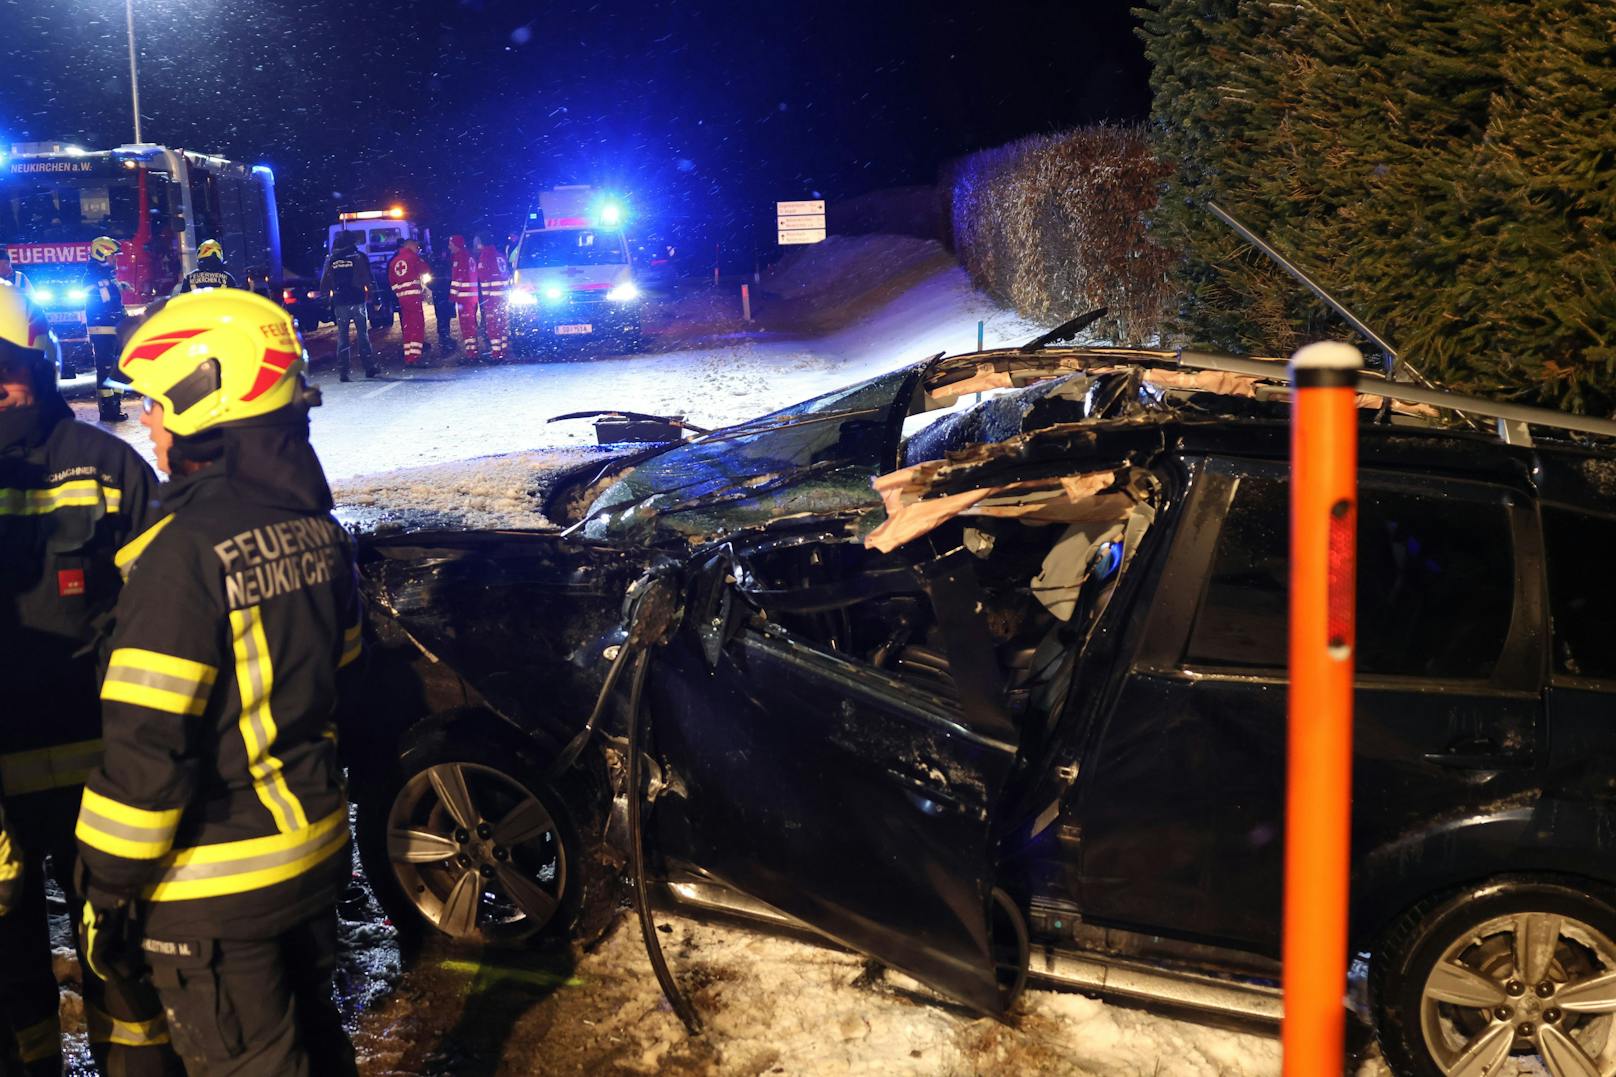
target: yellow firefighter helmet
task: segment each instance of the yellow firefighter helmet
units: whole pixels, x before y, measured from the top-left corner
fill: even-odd
[[[10,362],[20,360],[33,368],[38,378],[54,381],[59,358],[59,345],[39,307],[33,303],[23,291],[8,282],[0,281],[0,361]]]
[[[92,240],[90,254],[95,261],[104,263],[109,262],[120,252],[121,248],[119,241],[110,237],[103,236]]]
[[[262,417],[306,399],[303,375],[307,361],[292,318],[277,304],[255,293],[234,289],[219,289],[183,294],[169,300],[136,328],[126,341],[117,369],[130,388],[164,407],[163,427],[177,436],[191,436],[222,425]]]
[[[223,249],[221,244],[216,240],[209,239],[203,242],[198,248],[197,255],[199,260],[211,257],[216,257],[223,259]]]

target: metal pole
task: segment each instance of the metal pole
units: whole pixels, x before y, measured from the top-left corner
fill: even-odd
[[[133,13],[133,0],[126,0],[126,18],[128,39],[134,134],[134,143],[143,144],[140,121],[140,112],[136,63],[136,46]]]

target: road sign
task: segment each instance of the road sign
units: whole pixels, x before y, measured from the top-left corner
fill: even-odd
[[[804,200],[802,201],[783,201],[777,202],[777,216],[825,216],[825,200]]]
[[[815,243],[826,239],[825,201],[820,200],[777,201],[777,228],[778,244],[785,245]]]
[[[779,245],[808,244],[823,241],[826,237],[825,229],[822,225],[816,228],[808,229],[778,230],[777,234]]]

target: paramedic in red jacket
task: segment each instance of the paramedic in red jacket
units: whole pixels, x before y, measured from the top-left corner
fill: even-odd
[[[399,304],[403,342],[404,363],[407,367],[421,365],[425,342],[424,300],[426,293],[426,283],[423,278],[430,272],[426,263],[421,257],[419,241],[406,239],[388,265],[388,282]]]
[[[474,361],[479,353],[477,318],[478,292],[476,262],[462,235],[452,235],[449,240],[451,260],[451,298],[456,308],[462,339],[462,351],[468,361]]]
[[[484,236],[479,235],[473,240],[477,256],[476,271],[485,330],[488,337],[491,360],[497,362],[504,361],[508,357],[509,344],[506,303],[510,272],[508,262],[496,245],[488,242]]]

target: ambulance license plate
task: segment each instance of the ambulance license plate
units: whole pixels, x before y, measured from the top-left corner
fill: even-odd
[[[569,324],[557,325],[555,331],[557,335],[579,335],[592,333],[593,329],[592,324],[584,323],[586,324]]]

